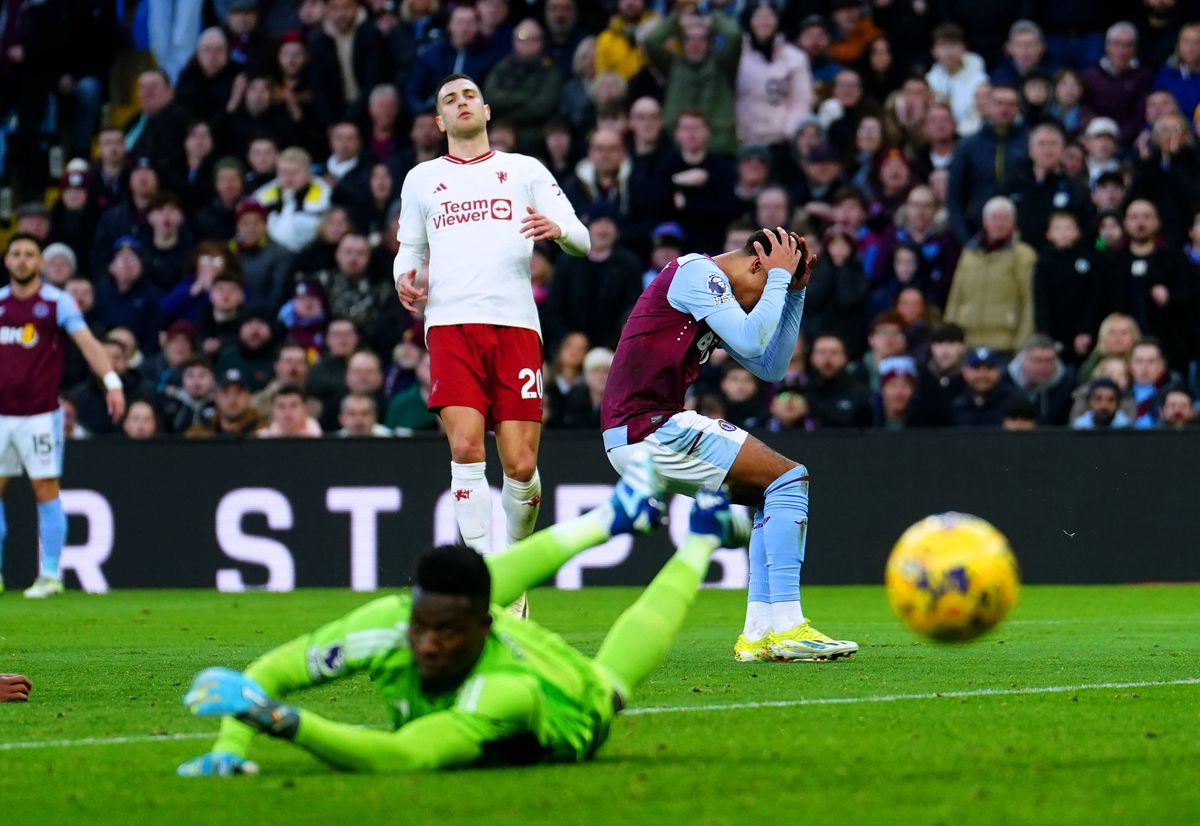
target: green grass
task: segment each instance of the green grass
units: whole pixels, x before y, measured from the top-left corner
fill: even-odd
[[[32,603],[10,593],[0,599],[0,671],[23,671],[35,684],[31,703],[0,705],[0,818],[6,823],[423,823],[685,823],[689,824],[854,823],[1200,823],[1200,684],[1161,684],[1200,676],[1200,586],[1028,587],[1008,623],[972,645],[948,646],[916,640],[891,617],[879,587],[807,588],[804,607],[823,630],[859,640],[863,650],[851,661],[820,665],[735,665],[728,652],[740,624],[744,595],[705,590],[669,658],[636,699],[635,708],[743,705],[739,708],[623,716],[594,764],[382,778],[335,774],[295,748],[264,740],[255,747],[263,772],[258,778],[178,780],[173,767],[207,747],[206,739],[81,744],[64,740],[210,732],[214,725],[187,717],[179,699],[194,672],[210,664],[242,665],[267,648],[365,601],[366,596],[338,591],[228,595],[200,592],[127,592]],[[628,588],[570,592],[537,591],[531,601],[535,618],[592,653],[609,624],[635,594]],[[365,679],[315,690],[300,701],[339,720],[380,724],[383,710]],[[1134,682],[1159,684],[1019,694],[1027,688]],[[825,698],[860,701],[745,708],[747,703]],[[877,698],[965,691],[966,696]]]

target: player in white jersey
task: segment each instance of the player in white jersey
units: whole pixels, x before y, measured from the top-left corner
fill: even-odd
[[[451,478],[456,519],[464,542],[484,554],[491,553],[491,496],[485,474],[484,432],[494,427],[504,475],[502,498],[509,545],[531,534],[542,497],[536,464],[542,417],[542,354],[540,326],[531,287],[530,260],[534,242],[554,240],[566,253],[583,257],[590,249],[590,237],[548,170],[533,157],[490,150],[486,127],[491,113],[476,82],[464,75],[451,75],[440,84],[436,99],[436,124],[448,137],[448,155],[415,166],[404,180],[394,275],[400,300],[407,310],[424,313],[431,383],[428,405],[440,418],[451,448]],[[428,256],[428,280],[418,277]],[[524,596],[514,610],[524,615]]]

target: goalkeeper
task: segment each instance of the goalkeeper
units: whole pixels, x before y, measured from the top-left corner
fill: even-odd
[[[465,546],[440,547],[425,554],[417,564],[412,594],[380,598],[327,625],[271,651],[240,672],[213,667],[198,674],[184,701],[194,714],[225,716],[213,750],[178,767],[181,776],[253,773],[258,768],[245,758],[256,731],[290,741],[331,765],[344,770],[390,772],[484,765],[576,761],[591,758],[606,738],[612,718],[666,654],[680,628],[716,548],[746,543],[750,525],[732,513],[724,493],[697,493],[687,539],[635,603],[616,622],[592,660],[534,623],[513,618],[503,608],[580,552],[622,533],[647,533],[663,520],[662,487],[647,453],[631,463],[609,502],[582,516],[539,532],[487,560]],[[368,674],[386,702],[394,731],[387,732],[338,723],[282,701],[295,690],[362,673]]]

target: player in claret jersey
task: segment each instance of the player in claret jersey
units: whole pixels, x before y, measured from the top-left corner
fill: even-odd
[[[799,335],[806,286],[813,261],[802,238],[781,228],[753,233],[744,248],[713,257],[692,253],[669,263],[639,298],[622,332],[606,386],[601,413],[605,450],[619,473],[639,444],[647,445],[669,490],[689,495],[728,484],[736,502],[757,507],[750,547],[750,579],[745,629],[733,647],[736,660],[823,661],[849,656],[859,649],[853,641],[832,639],[813,628],[802,613],[799,584],[807,537],[809,477],[808,468],[782,456],[728,421],[707,418],[684,408],[685,393],[714,348],[720,346],[757,377],[769,381],[781,380]]]
[[[4,259],[12,284],[0,289],[0,494],[1,498],[9,478],[20,474],[23,467],[31,481],[37,505],[42,553],[37,581],[23,593],[30,598],[44,598],[63,591],[58,564],[68,524],[59,497],[63,447],[62,418],[58,401],[68,335],[75,341],[93,371],[106,385],[108,410],[115,422],[122,417],[125,405],[122,384],[102,346],[91,333],[74,301],[65,292],[41,281],[42,258],[40,243],[31,235],[20,233],[10,239]],[[0,563],[6,531],[3,502],[0,498]],[[0,574],[0,593],[4,582]]]
[[[394,275],[400,300],[410,312],[424,311],[431,383],[428,407],[438,413],[449,441],[455,516],[464,542],[484,554],[491,553],[491,495],[485,476],[484,435],[494,427],[503,470],[502,504],[506,516],[508,545],[530,534],[537,517],[542,492],[536,466],[542,415],[542,352],[539,320],[531,289],[530,259],[534,242],[553,240],[567,253],[581,257],[590,250],[590,238],[548,170],[533,157],[490,150],[486,127],[491,114],[476,83],[465,75],[451,75],[440,84],[436,99],[438,128],[447,135],[449,154],[413,167],[403,184]],[[418,277],[428,254],[428,281]],[[513,610],[525,613],[523,595]]]

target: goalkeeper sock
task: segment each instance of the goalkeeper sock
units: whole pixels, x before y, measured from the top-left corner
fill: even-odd
[[[681,628],[687,612],[707,572],[711,555],[720,543],[716,537],[689,535],[684,542],[635,603],[619,617],[606,637],[595,659],[596,664],[609,676],[621,697],[627,701],[633,691],[663,660]]]
[[[39,523],[39,535],[42,551],[40,575],[60,579],[60,559],[67,532],[67,518],[59,497],[50,501],[37,504]]]
[[[610,537],[610,526],[613,520],[613,507],[607,502],[597,508],[572,520],[557,524],[536,533],[517,543],[503,553],[488,558],[487,562],[492,578],[492,601],[497,604],[507,605],[519,598],[521,594],[552,576],[562,565],[582,551],[607,541]]]
[[[526,482],[520,482],[505,475],[502,486],[501,497],[502,506],[506,516],[506,548],[531,535],[540,510],[542,488],[538,472],[535,468],[532,478]]]
[[[483,555],[492,554],[490,530],[492,521],[491,491],[485,477],[486,463],[458,463],[451,461],[451,481],[455,517],[464,543]]]
[[[2,574],[3,556],[5,541],[7,533],[7,525],[3,500],[0,498],[0,574]]]
[[[753,519],[753,528],[749,545],[749,576],[747,612],[742,635],[748,640],[757,641],[766,636],[772,629],[772,621],[765,538],[763,528],[764,516],[761,509],[755,512]]]
[[[768,581],[773,624],[775,632],[783,632],[805,622],[800,605],[800,571],[804,556],[807,535],[809,500],[809,477],[807,468],[799,464],[776,479],[767,487],[763,509],[764,517],[762,530],[768,565]]]

